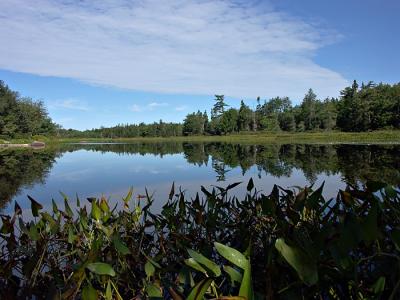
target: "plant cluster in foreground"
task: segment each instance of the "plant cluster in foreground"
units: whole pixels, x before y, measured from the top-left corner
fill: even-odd
[[[294,191],[275,186],[269,195],[257,192],[251,179],[247,186],[247,196],[241,201],[235,197],[229,197],[228,192],[239,184],[231,184],[225,188],[217,187],[210,191],[202,187],[203,199],[198,195],[189,201],[181,190],[176,193],[173,185],[167,201],[159,213],[151,212],[153,201],[151,194],[134,199],[131,190],[122,202],[123,208],[111,208],[108,200],[91,198],[84,204],[78,199],[72,202],[65,197],[63,210],[54,203],[52,213],[43,210],[43,206],[30,197],[33,220],[23,220],[21,207],[16,203],[14,216],[3,216],[0,239],[0,299],[28,299],[145,299],[313,299],[397,299],[400,295],[400,193],[398,189],[378,182],[368,182],[364,188],[350,187],[340,191],[335,199],[327,201],[322,197],[323,186],[315,190],[310,187]]]

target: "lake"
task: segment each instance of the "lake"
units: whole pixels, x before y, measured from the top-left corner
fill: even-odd
[[[41,203],[46,209],[50,210],[52,197],[58,204],[64,200],[61,191],[73,200],[77,195],[82,199],[104,195],[121,204],[120,200],[132,186],[136,195],[145,193],[145,188],[156,198],[154,210],[158,210],[166,201],[173,181],[177,191],[180,186],[188,196],[195,196],[202,185],[208,188],[215,186],[226,187],[229,183],[244,182],[231,191],[231,195],[244,196],[247,182],[252,177],[258,190],[269,193],[275,183],[287,189],[312,185],[317,188],[325,181],[324,196],[328,198],[335,197],[338,189],[343,189],[348,185],[362,185],[368,180],[381,180],[396,186],[400,186],[400,145],[308,144],[270,144],[262,145],[222,143],[193,143],[171,142],[153,143],[73,144],[49,147],[45,149],[4,149],[0,151],[0,213],[11,213],[16,200],[24,210],[30,210],[29,195]]]

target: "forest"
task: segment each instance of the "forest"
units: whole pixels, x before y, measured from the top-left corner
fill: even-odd
[[[188,114],[182,123],[166,123],[161,120],[150,124],[141,123],[123,124],[108,128],[103,127],[83,131],[62,128],[50,119],[43,102],[20,96],[17,92],[11,90],[0,80],[0,137],[6,138],[21,137],[30,137],[36,135],[44,135],[71,138],[118,138],[141,137],[156,137],[202,135],[224,135],[233,133],[266,131],[271,132],[309,132],[334,130],[348,132],[362,132],[383,129],[400,129],[400,83],[392,85],[382,83],[376,84],[372,82],[359,85],[355,80],[351,86],[342,89],[338,98],[319,99],[312,89],[307,92],[300,104],[294,105],[288,97],[277,97],[262,101],[258,96],[256,109],[252,109],[242,100],[239,108],[230,107],[226,102],[224,95],[216,95],[214,104],[209,113],[199,111]]]
[[[27,97],[21,97],[18,92],[12,91],[4,82],[0,80],[0,138],[29,137],[37,135],[54,135],[58,126],[51,119],[48,114],[46,107],[42,101],[35,101]]]

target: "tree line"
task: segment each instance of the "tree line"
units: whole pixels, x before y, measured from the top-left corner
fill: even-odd
[[[21,97],[18,92],[12,91],[4,82],[0,80],[0,138],[31,137],[37,135],[51,135],[55,134],[58,127],[51,119],[48,114],[46,107],[42,101],[35,101],[28,97]]]
[[[382,83],[376,84],[371,82],[359,86],[355,80],[352,85],[341,91],[339,98],[327,98],[323,100],[319,100],[311,88],[307,93],[300,104],[294,106],[288,97],[276,97],[262,103],[258,97],[256,108],[253,110],[241,100],[240,109],[228,108],[223,95],[216,95],[214,106],[211,111],[210,119],[206,112],[197,112],[187,115],[183,124],[183,135],[214,134],[225,134],[249,131],[283,131],[294,132],[336,130],[358,132],[389,128],[400,128],[400,84],[391,85]]]
[[[319,99],[312,89],[307,92],[299,105],[293,105],[289,97],[276,97],[262,101],[257,97],[257,105],[254,110],[242,101],[238,109],[231,107],[226,103],[224,95],[216,95],[214,104],[208,116],[207,111],[199,111],[188,114],[182,123],[169,123],[161,121],[150,124],[120,124],[113,127],[103,127],[82,131],[71,129],[63,129],[52,121],[49,117],[43,102],[20,96],[0,81],[0,136],[7,137],[43,135],[56,135],[64,137],[122,138],[127,137],[163,137],[189,135],[222,135],[243,132],[267,131],[272,132],[285,131],[290,132],[323,131],[335,130],[360,132],[381,129],[400,129],[400,83],[391,85],[382,83],[378,84],[371,82],[359,85],[356,81],[350,86],[341,91],[338,98]]]

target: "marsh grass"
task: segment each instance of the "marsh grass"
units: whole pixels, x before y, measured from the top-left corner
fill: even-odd
[[[380,130],[369,132],[347,132],[333,131],[301,132],[292,133],[284,132],[242,132],[238,134],[220,135],[222,136],[214,135],[168,137],[146,137],[124,138],[77,138],[68,138],[46,137],[42,136],[33,138],[28,138],[12,139],[7,141],[14,143],[29,143],[35,140],[43,141],[50,145],[56,145],[62,143],[69,143],[90,142],[94,143],[107,142],[123,142],[127,143],[134,142],[161,142],[165,141],[188,142],[218,142],[241,143],[252,144],[256,143],[260,144],[271,143],[360,143],[392,143],[396,144],[400,143],[400,130]],[[6,140],[0,140],[0,143],[4,143]]]

